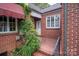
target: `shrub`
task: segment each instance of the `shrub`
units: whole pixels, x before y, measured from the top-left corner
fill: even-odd
[[[27,56],[31,56],[33,52],[35,52],[39,47],[39,40],[37,36],[37,34],[34,28],[34,23],[33,25],[32,19],[28,19],[21,21],[20,26],[20,32],[24,33],[23,34],[23,36],[25,40],[26,41],[24,45],[19,48],[16,48],[14,54],[15,55]]]

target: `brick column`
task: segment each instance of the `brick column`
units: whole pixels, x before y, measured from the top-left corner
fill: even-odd
[[[60,55],[64,55],[64,6],[65,5],[61,4],[62,5],[61,12],[61,34],[60,47]]]

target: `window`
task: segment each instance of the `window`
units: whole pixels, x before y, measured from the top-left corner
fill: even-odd
[[[55,17],[55,27],[60,27],[60,23],[59,16],[57,14]]]
[[[11,32],[16,32],[17,30],[17,20],[15,18],[3,16],[0,16],[0,33],[4,33]]]
[[[6,17],[0,17],[0,32],[6,32],[7,30],[7,21]]]
[[[47,27],[50,27],[50,17],[47,17]]]
[[[9,21],[10,31],[15,31],[16,29],[16,23],[14,22],[16,22],[14,18],[10,17],[9,19],[11,19]]]
[[[50,23],[51,27],[54,27],[54,18],[55,17],[51,16],[51,25]]]
[[[46,28],[60,28],[60,15],[55,15],[51,16],[47,16],[46,19]]]

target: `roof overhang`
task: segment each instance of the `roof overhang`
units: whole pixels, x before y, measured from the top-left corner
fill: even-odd
[[[31,12],[31,16],[39,18],[43,18],[42,17],[40,13],[33,10]]]
[[[24,13],[23,9],[20,5],[13,3],[0,3],[0,16],[4,15],[5,16],[10,16],[16,18],[24,18]]]

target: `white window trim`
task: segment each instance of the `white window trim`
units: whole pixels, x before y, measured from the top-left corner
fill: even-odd
[[[8,27],[7,25],[7,31],[5,32],[0,32],[0,34],[11,33],[17,33],[18,32],[18,28],[17,25],[18,26],[17,22],[18,24],[17,19],[15,19],[16,21],[15,20],[16,25],[16,30],[14,31],[10,31],[9,28],[9,17],[7,17],[7,23]]]
[[[60,14],[54,14],[56,15],[46,16],[46,28],[49,29],[56,28],[54,29],[59,29],[60,27]],[[58,15],[59,17],[59,27],[55,27],[55,16]],[[51,27],[51,16],[54,16],[54,27]],[[47,26],[47,18],[50,17],[50,27]]]

